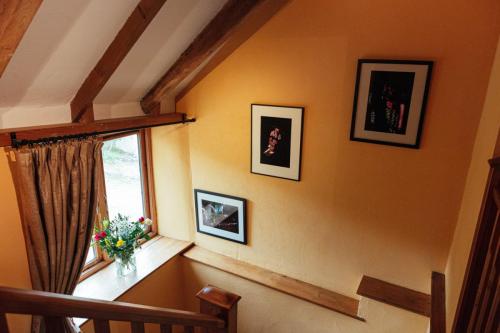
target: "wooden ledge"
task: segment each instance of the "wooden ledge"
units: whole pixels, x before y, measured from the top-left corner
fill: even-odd
[[[81,282],[77,286],[73,295],[76,296],[108,301],[114,301],[169,261],[193,245],[193,243],[174,239],[166,237],[159,236],[147,242],[143,246],[136,254],[137,264],[137,272],[121,278],[116,277],[116,267],[114,262]],[[74,321],[80,326],[87,320],[78,318]],[[114,280],[117,283],[109,283]]]
[[[279,274],[226,256],[215,253],[197,246],[194,246],[183,254],[183,256],[192,260],[218,269],[284,293],[323,307],[348,316],[358,320],[364,321],[364,319],[358,316],[358,300],[308,283]]]
[[[366,297],[391,305],[419,314],[430,317],[430,311],[431,299],[430,295],[403,287],[393,284],[374,278],[367,276],[363,276],[357,291],[359,295]]]

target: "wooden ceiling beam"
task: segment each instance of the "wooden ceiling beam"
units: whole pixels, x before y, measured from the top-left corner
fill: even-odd
[[[93,120],[93,115],[89,115],[92,111],[92,105],[94,100],[115,71],[145,30],[150,23],[162,7],[166,0],[141,0],[120,30],[99,61],[87,77],[71,102],[71,107],[72,121],[77,122],[81,121],[86,122]]]
[[[176,102],[186,95],[192,88],[215,68],[264,25],[272,17],[291,0],[272,0],[270,1],[264,1],[253,9],[238,26],[219,49],[218,48],[210,58],[203,66],[193,77],[188,80],[190,81],[175,94],[175,101]]]
[[[29,141],[35,141],[48,138],[62,137],[76,135],[82,135],[103,134],[130,130],[189,122],[194,121],[186,119],[186,115],[182,113],[169,113],[156,116],[143,116],[123,118],[119,118],[100,120],[89,123],[71,123],[29,127],[0,130],[0,147],[11,146],[13,134],[15,136],[15,140],[20,141],[26,140]]]
[[[245,40],[249,37],[289,0],[229,0],[219,12],[201,32],[181,55],[172,66],[142,99],[141,103],[144,113],[149,114],[158,114],[160,111],[160,103],[162,99],[180,83],[217,52],[221,47],[231,36],[236,35],[240,37],[238,42],[232,42],[232,51]],[[256,24],[243,24],[247,18],[253,16]],[[255,19],[257,11],[262,16],[258,19]],[[226,49],[226,56],[229,54]]]
[[[0,77],[1,77],[19,44],[41,4],[43,0],[0,0]]]

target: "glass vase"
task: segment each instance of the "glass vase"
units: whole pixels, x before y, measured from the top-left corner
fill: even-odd
[[[131,253],[133,254],[127,256],[127,255],[118,256],[118,255],[115,257],[117,273],[118,277],[122,277],[132,273],[136,272],[137,267],[136,264],[136,260],[135,253]]]

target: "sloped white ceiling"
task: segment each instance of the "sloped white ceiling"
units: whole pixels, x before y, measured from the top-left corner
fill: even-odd
[[[66,105],[70,102],[84,80],[102,55],[139,1],[136,0],[45,0],[42,4],[3,75],[0,79],[0,116],[8,116],[10,120],[16,120],[16,108],[27,110]],[[113,104],[138,101],[169,67],[220,9],[227,0],[168,0],[124,60],[97,98],[95,103]],[[26,117],[26,112],[20,112],[18,117]],[[8,123],[23,123],[24,119]]]
[[[168,69],[201,31],[218,12],[226,0],[168,0],[165,4],[108,82],[96,99],[96,103],[118,103],[138,101],[149,89]]]
[[[85,78],[94,66],[137,4],[137,0],[48,0],[43,2],[27,31],[0,81],[0,107],[27,106],[52,106],[68,103],[74,95]]]

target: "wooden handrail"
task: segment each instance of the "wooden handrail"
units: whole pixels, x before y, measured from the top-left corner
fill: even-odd
[[[366,320],[358,315],[358,309],[359,301],[353,298],[283,275],[245,262],[210,251],[199,246],[195,246],[183,253],[183,256],[189,259],[215,268],[289,295],[326,308],[348,316],[361,321]]]
[[[90,318],[94,320],[109,321],[123,321],[145,323],[151,323],[188,326],[195,326],[209,328],[224,328],[226,323],[217,317],[205,314],[192,312],[118,302],[103,301],[47,292],[20,289],[4,287],[0,287],[0,313],[29,314],[39,315],[49,317],[75,317]]]
[[[394,306],[422,315],[428,317],[430,317],[431,296],[427,294],[417,291],[368,276],[363,276],[356,294],[366,297]]]

